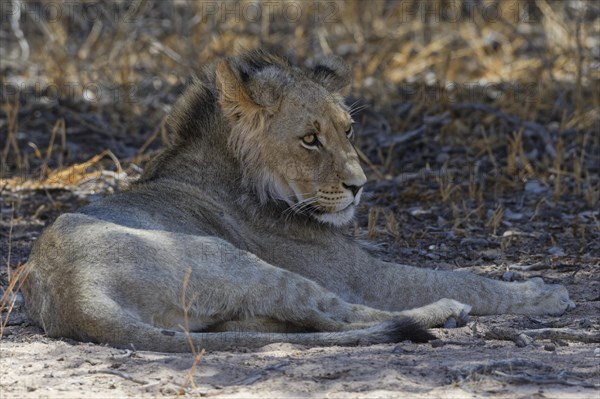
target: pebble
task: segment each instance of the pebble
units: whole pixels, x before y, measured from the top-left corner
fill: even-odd
[[[547,351],[555,351],[556,347],[556,346],[550,343],[544,345],[544,349]]]
[[[508,271],[502,275],[502,280],[507,281],[513,281],[514,275],[516,273]]]
[[[523,213],[518,212],[514,212],[507,208],[504,212],[504,218],[508,220],[519,220],[523,218]]]
[[[513,271],[508,271],[503,274],[502,279],[505,281],[521,281],[525,280],[525,277],[521,273]]]
[[[565,252],[564,251],[561,247],[554,246],[550,248],[549,248],[547,252],[551,255],[558,256],[565,256]]]
[[[485,260],[487,261],[491,261],[497,259],[501,254],[499,250],[497,249],[489,249],[480,252],[480,256]]]
[[[524,334],[519,334],[519,336],[515,339],[515,343],[517,347],[525,347],[529,345],[533,342],[533,339],[530,337]]]
[[[397,345],[392,351],[392,353],[413,353],[414,351],[414,350],[404,347],[401,345]]]
[[[465,238],[460,241],[460,245],[481,246],[485,246],[489,245],[490,242],[488,240],[481,238]]]
[[[529,180],[525,185],[524,189],[527,192],[535,194],[540,194],[546,192],[548,189],[541,184],[538,180]]]
[[[432,214],[430,210],[425,210],[421,207],[412,207],[414,208],[409,208],[408,211],[412,216],[419,216]]]

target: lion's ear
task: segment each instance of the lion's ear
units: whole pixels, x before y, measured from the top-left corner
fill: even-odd
[[[349,87],[351,83],[351,71],[347,64],[340,58],[336,56],[326,56],[316,61],[312,69],[312,76],[314,80],[323,86],[329,91],[333,93],[339,93],[343,94]]]
[[[277,110],[286,85],[292,80],[288,72],[275,65],[260,65],[245,58],[241,57],[222,61],[218,66],[216,72],[216,84],[220,94],[221,106],[225,112],[234,115],[261,112],[273,113]]]
[[[230,65],[229,61],[225,60],[217,65],[216,74],[216,86],[220,94],[220,102],[222,107],[226,114],[239,114],[243,112],[248,113],[257,111],[258,105],[253,102],[244,88],[240,78],[239,78]]]

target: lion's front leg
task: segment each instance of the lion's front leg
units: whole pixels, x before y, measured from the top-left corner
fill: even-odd
[[[466,272],[439,271],[419,268],[379,261],[366,254],[363,260],[369,270],[368,274],[355,274],[352,285],[361,297],[361,302],[369,306],[382,309],[396,311],[419,308],[443,299],[451,299],[471,307],[471,314],[477,315],[504,314],[508,313],[534,315],[548,314],[557,315],[575,307],[574,302],[569,299],[568,293],[563,286],[545,284],[538,278],[520,283],[494,280]],[[431,308],[421,314],[427,319],[426,313],[440,315],[444,313],[442,307],[433,312],[435,308]],[[430,316],[431,321],[442,318]]]
[[[344,273],[331,276],[327,275],[328,265],[321,269],[325,271],[323,276],[312,270],[306,268],[306,274],[350,302],[360,303],[373,308],[396,312],[414,309],[427,326],[444,318],[446,313],[452,313],[447,306],[427,308],[418,313],[417,309],[443,299],[449,299],[459,302],[461,306],[450,306],[454,312],[459,314],[465,311],[463,304],[471,307],[471,314],[476,315],[503,314],[508,313],[534,315],[549,314],[553,315],[560,314],[575,307],[574,302],[569,299],[569,295],[565,288],[559,285],[547,285],[539,278],[520,283],[500,281],[476,275],[472,273],[434,270],[384,262],[355,247],[347,246],[343,252],[337,251],[337,256],[332,262],[343,260],[346,265]]]

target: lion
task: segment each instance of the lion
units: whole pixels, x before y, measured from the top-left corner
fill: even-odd
[[[391,343],[409,339],[419,343],[432,339],[431,327],[439,326],[451,319],[464,323],[469,315],[505,314],[558,315],[575,306],[563,285],[546,285],[539,277],[525,282],[503,282],[464,272],[439,271],[380,261],[343,232],[353,217],[366,181],[353,141],[353,121],[343,95],[350,83],[350,69],[338,58],[328,55],[304,70],[291,65],[286,59],[257,49],[223,59],[199,74],[173,108],[168,120],[174,136],[172,144],[148,164],[140,179],[127,190],[91,203],[75,213],[62,214],[37,240],[27,263],[28,276],[23,289],[28,314],[51,337],[65,337],[126,348],[166,352],[188,352],[190,344],[210,350],[225,350],[237,347],[258,347],[277,341],[313,346]]]

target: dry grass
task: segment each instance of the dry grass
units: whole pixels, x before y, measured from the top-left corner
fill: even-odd
[[[184,325],[179,327],[184,331],[188,339],[188,343],[193,357],[193,363],[178,391],[177,392],[177,398],[185,394],[188,384],[193,389],[197,388],[196,384],[193,377],[199,363],[202,359],[205,353],[205,348],[200,348],[195,346],[190,333],[189,313],[191,304],[194,300],[194,296],[198,293],[192,295],[192,298],[188,299],[189,294],[188,291],[188,285],[190,276],[192,272],[191,266],[187,271],[183,281],[182,288],[181,302],[184,315]]]
[[[447,121],[426,131],[425,136],[447,145],[464,147],[476,159],[492,163],[492,173],[513,181],[515,176],[540,179],[553,185],[556,196],[572,193],[585,199],[590,207],[597,205],[599,190],[597,159],[600,145],[597,133],[600,114],[600,72],[597,65],[598,8],[591,3],[572,1],[570,5],[544,1],[470,2],[436,0],[427,2],[393,1],[282,2],[277,5],[248,2],[130,2],[94,7],[106,14],[101,19],[81,5],[68,8],[65,2],[50,2],[65,12],[60,18],[49,18],[49,6],[27,1],[18,24],[30,53],[26,55],[10,24],[4,25],[5,47],[3,104],[6,138],[2,152],[3,173],[39,174],[64,163],[82,162],[110,146],[105,137],[129,136],[142,153],[157,146],[156,138],[167,141],[162,118],[189,75],[200,66],[242,48],[261,46],[282,49],[299,62],[320,54],[337,53],[347,59],[354,67],[353,95],[374,104],[365,114],[378,113],[385,119],[389,135],[406,132],[427,124],[426,118],[450,112]],[[360,142],[366,164],[379,180],[403,170],[396,158],[403,152],[394,144],[382,146],[369,135]],[[82,134],[98,136],[107,146],[85,156],[67,148],[67,139],[78,143]],[[448,202],[457,188],[442,177],[438,182],[440,199]],[[134,154],[110,148],[125,162],[134,160]],[[461,160],[449,159],[448,168],[464,169]],[[399,105],[411,105],[407,113],[396,112]],[[29,116],[37,111],[43,113],[42,119]],[[509,142],[508,153],[498,148]],[[39,148],[48,146],[43,158]],[[428,165],[420,163],[413,166],[420,169]],[[257,10],[261,10],[261,18],[254,18]],[[54,141],[60,132],[60,143]]]
[[[22,285],[29,273],[30,269],[25,266],[27,265],[18,265],[14,271],[10,272],[10,266],[8,269],[8,283],[6,287],[2,285],[2,295],[0,299],[0,341],[4,335],[4,331],[8,323],[11,314],[14,308]]]

